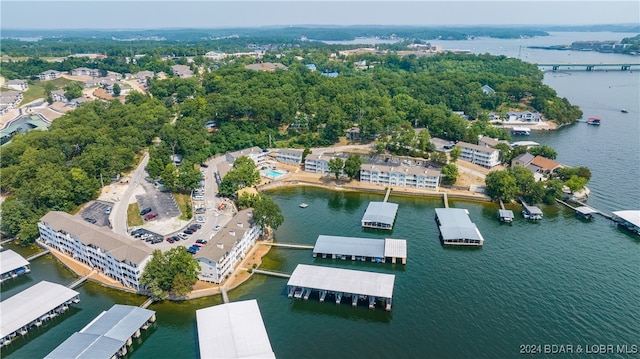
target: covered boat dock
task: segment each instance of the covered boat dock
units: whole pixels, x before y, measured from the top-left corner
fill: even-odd
[[[484,241],[483,237],[474,223],[470,219],[468,210],[456,208],[436,208],[436,219],[440,232],[440,238],[443,244],[448,245],[482,246]]]
[[[139,338],[143,329],[147,329],[149,325],[155,321],[155,311],[132,306],[116,304],[107,311],[103,312],[80,331],[75,333],[47,355],[44,359],[102,358],[106,359],[123,357],[128,353],[127,347],[133,344],[133,338]]]
[[[256,300],[241,301],[218,305],[202,309],[196,311],[197,329],[200,353],[200,358],[275,358],[265,326]]]
[[[293,272],[287,284],[288,297],[292,297],[308,299],[312,291],[317,291],[321,302],[325,300],[327,294],[334,296],[336,304],[340,303],[343,296],[351,299],[352,306],[357,306],[359,300],[368,300],[370,309],[374,309],[377,301],[383,301],[386,311],[391,309],[395,275],[328,267],[299,264]]]
[[[528,205],[525,201],[522,200],[521,202],[523,206],[523,210],[522,213],[524,218],[534,220],[541,220],[543,216],[543,213],[541,209],[535,206]]]
[[[3,346],[8,344],[18,335],[26,335],[31,328],[40,326],[45,321],[62,313],[68,309],[70,304],[79,302],[79,293],[62,285],[46,281],[42,281],[0,302],[0,308],[1,318],[0,335]]]
[[[598,211],[593,209],[593,208],[586,206],[580,206],[575,208],[575,212],[577,216],[584,219],[589,220],[593,219],[595,214],[599,213]]]
[[[361,223],[362,227],[367,228],[381,229],[392,230],[398,209],[398,204],[386,202],[370,202],[362,218]]]
[[[500,221],[509,223],[514,221],[514,214],[512,210],[500,209],[499,211],[499,215]]]
[[[406,264],[407,253],[406,244],[406,240],[400,239],[374,239],[366,238],[319,235],[316,241],[313,251],[313,257],[321,256],[325,258],[329,257],[333,259],[353,260],[368,261],[382,263],[386,263],[388,258],[394,265],[399,259],[402,264]]]
[[[3,250],[0,254],[0,282],[3,282],[8,279],[14,278],[21,274],[30,273],[29,262],[17,253],[11,250]]]
[[[619,211],[612,212],[613,216],[613,220],[620,226],[625,228],[637,234],[640,234],[640,210],[625,210]]]

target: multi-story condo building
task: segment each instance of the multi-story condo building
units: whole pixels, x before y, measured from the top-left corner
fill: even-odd
[[[41,239],[46,245],[71,256],[72,258],[85,264],[120,282],[125,286],[137,290],[141,289],[139,281],[145,266],[151,258],[151,252],[150,248],[114,233],[107,229],[89,223],[78,217],[59,211],[51,211],[42,217],[38,225]]]
[[[289,164],[298,165],[302,162],[303,150],[293,149],[279,149],[276,155],[276,160],[280,162]]]
[[[242,261],[261,233],[260,227],[255,225],[253,221],[251,209],[246,209],[241,211],[229,222],[213,237],[211,242],[203,246],[194,256],[199,262],[201,269],[199,275],[199,279],[203,281],[219,284],[231,275],[236,265]]]
[[[39,79],[43,81],[46,80],[54,79],[59,78],[62,74],[61,72],[54,70],[48,70],[39,74]]]
[[[460,141],[456,145],[460,147],[462,151],[459,158],[466,161],[482,166],[486,168],[491,168],[496,166],[500,164],[499,155],[499,150],[492,148],[473,144]]]
[[[236,159],[242,156],[245,156],[253,160],[257,166],[261,165],[262,163],[266,161],[269,152],[260,148],[260,147],[255,146],[250,148],[237,151],[229,153],[227,153],[225,157],[227,162],[233,164]]]
[[[329,168],[329,161],[334,158],[340,158],[343,160],[347,160],[349,153],[324,153],[322,154],[309,154],[305,159],[304,171],[321,174],[330,174],[331,172]]]
[[[362,164],[360,171],[360,181],[368,183],[425,189],[430,189],[434,190],[438,187],[441,174],[439,170],[430,169],[422,166],[409,166],[402,164],[395,166],[375,164]]]

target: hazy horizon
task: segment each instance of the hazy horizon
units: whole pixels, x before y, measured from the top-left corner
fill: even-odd
[[[456,1],[402,1],[398,2],[382,1],[271,1],[267,0],[245,1],[132,1],[23,1],[3,0],[1,4],[1,28],[7,30],[166,30],[317,26],[388,26],[451,27],[492,26],[497,27],[626,25],[640,24],[640,1],[484,1],[478,0]]]

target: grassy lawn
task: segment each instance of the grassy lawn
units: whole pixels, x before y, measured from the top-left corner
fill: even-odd
[[[143,220],[139,213],[141,212],[137,203],[133,203],[128,205],[127,212],[127,222],[129,227],[136,226],[140,226],[144,224]]]
[[[173,195],[182,213],[180,217],[181,220],[187,220],[191,219],[191,215],[187,216],[187,213],[192,213],[192,211],[186,209],[191,206],[190,195],[186,194],[178,194],[174,193]]]
[[[44,83],[43,81],[34,81],[29,84],[29,89],[23,93],[24,97],[20,105],[26,104],[39,98],[45,98]],[[57,89],[61,89],[68,84],[71,80],[63,78],[57,78],[59,79],[50,80],[49,82],[53,83]]]

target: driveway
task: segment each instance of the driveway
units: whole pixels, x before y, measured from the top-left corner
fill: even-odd
[[[111,209],[113,207],[113,203],[101,201],[95,201],[80,211],[79,216],[84,219],[88,222],[92,223],[98,226],[107,227],[111,227],[109,220],[109,214],[107,213],[107,209]]]
[[[127,210],[132,196],[137,185],[139,184],[143,177],[144,171],[149,159],[148,153],[146,153],[140,163],[131,176],[129,180],[129,186],[120,199],[120,200],[115,203],[110,218],[114,232],[123,235],[128,235],[127,229]]]

